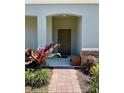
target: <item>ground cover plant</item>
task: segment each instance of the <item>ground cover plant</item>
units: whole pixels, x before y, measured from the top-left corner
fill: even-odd
[[[29,93],[29,91],[37,90],[37,92],[39,91],[36,89],[41,89],[46,88],[44,91],[48,92],[47,91],[47,87],[50,81],[52,74],[52,70],[48,69],[39,69],[35,71],[25,71],[25,84],[26,88],[29,88],[27,89]]]

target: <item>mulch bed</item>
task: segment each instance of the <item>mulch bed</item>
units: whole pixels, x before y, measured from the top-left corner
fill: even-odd
[[[78,80],[82,93],[87,93],[89,88],[88,83],[90,79],[91,78],[87,75],[83,74],[84,73],[79,70],[77,70],[77,74],[76,72]]]
[[[48,89],[48,85],[46,86],[44,86],[40,88],[35,88],[33,89],[29,86],[25,87],[25,93],[47,93]]]

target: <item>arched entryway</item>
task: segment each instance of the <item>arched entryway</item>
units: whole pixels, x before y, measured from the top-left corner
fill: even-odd
[[[70,14],[62,13],[60,14],[56,14],[48,15],[46,18],[47,35],[47,43],[53,41],[55,43],[59,43],[61,45],[57,50],[56,48],[55,52],[59,52],[61,53],[63,57],[67,57],[71,55],[79,55],[80,53],[82,42],[81,43],[82,39],[82,16],[74,14]]]

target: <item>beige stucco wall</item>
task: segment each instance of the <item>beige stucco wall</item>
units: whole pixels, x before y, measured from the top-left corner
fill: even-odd
[[[37,17],[30,16],[26,16],[25,19],[25,49],[28,48],[30,48],[36,51],[37,47]]]

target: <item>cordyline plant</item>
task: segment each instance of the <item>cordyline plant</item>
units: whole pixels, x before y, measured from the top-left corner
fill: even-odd
[[[60,53],[56,53],[52,54],[52,52],[55,48],[59,46],[59,44],[54,45],[53,43],[50,43],[46,45],[45,48],[38,48],[38,56],[37,57],[39,64],[43,62],[45,62],[43,61],[47,58],[51,58],[56,56],[57,54],[60,58],[61,57]]]
[[[45,59],[50,58],[57,56],[61,57],[60,53],[53,53],[52,55],[52,51],[57,47],[61,45],[59,44],[55,44],[54,46],[53,42],[52,42],[48,44],[43,48],[39,47],[41,48],[38,48],[38,52],[37,54],[34,50],[30,49],[26,49],[25,52],[25,61],[26,63],[25,64],[27,68],[34,68],[38,66],[39,66],[45,62]]]

